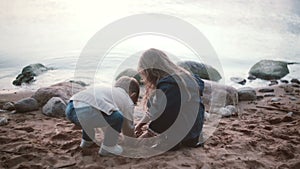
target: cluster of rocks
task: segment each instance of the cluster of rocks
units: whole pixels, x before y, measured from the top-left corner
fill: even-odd
[[[203,100],[206,108],[210,109],[211,107],[216,108],[217,112],[223,116],[235,115],[235,112],[230,109],[226,108],[226,106],[236,106],[239,101],[251,101],[261,99],[262,96],[257,96],[255,88],[247,87],[237,89],[233,87],[217,83],[222,77],[216,69],[211,66],[205,64],[192,61],[185,61],[177,63],[177,64],[190,72],[199,76],[204,79],[205,85]],[[285,76],[289,71],[287,65],[297,63],[291,63],[280,61],[266,60],[262,60],[257,63],[250,69],[249,74],[248,80],[253,80],[257,78],[266,80],[270,80],[270,85],[278,84],[277,80]],[[132,69],[127,69],[122,72],[118,75],[116,79],[117,79],[123,76],[127,76],[136,78],[140,82],[141,78],[136,70]],[[243,78],[237,77],[230,77],[231,81],[242,85],[246,84],[247,80]],[[299,79],[292,79],[290,83],[300,84]],[[269,93],[264,96],[266,97],[270,97],[273,95]],[[285,80],[281,80],[281,83],[289,83]]]
[[[48,87],[44,87],[39,89],[30,97],[22,99],[14,103],[13,102],[9,102],[5,103],[2,107],[2,109],[9,111],[14,111],[17,113],[23,113],[37,110],[42,107],[42,113],[48,116],[57,117],[64,117],[65,113],[66,105],[71,96],[80,91],[86,88],[85,87],[85,86],[80,83],[70,82],[62,82]]]
[[[275,85],[279,84],[279,80],[282,83],[288,83],[288,81],[287,80],[281,79],[289,73],[288,65],[294,64],[298,64],[300,63],[293,62],[289,62],[270,60],[261,60],[252,66],[249,71],[249,75],[247,79],[251,81],[257,79],[257,78],[270,81],[269,86]],[[246,84],[247,80],[244,78],[236,77],[232,77],[229,79],[234,82],[242,85]],[[294,79],[290,82],[295,83],[299,82],[299,80],[298,79]]]

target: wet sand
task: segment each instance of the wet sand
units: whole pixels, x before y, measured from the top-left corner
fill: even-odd
[[[8,124],[0,127],[0,168],[93,168],[201,168],[205,169],[232,168],[253,168],[251,169],[263,168],[286,169],[284,168],[300,169],[300,88],[290,84],[267,87],[275,89],[274,96],[255,101],[247,101],[239,103],[239,115],[226,118],[222,118],[216,130],[213,134],[205,143],[204,147],[194,148],[183,148],[177,151],[169,152],[149,158],[132,158],[120,157],[100,157],[97,153],[99,148],[97,145],[87,149],[81,149],[79,146],[81,139],[81,130],[77,128],[71,123],[64,118],[53,118],[43,115],[40,110],[21,114],[17,113],[5,112],[0,113],[0,117],[6,117],[10,120]],[[2,92],[0,95],[1,100],[14,101],[32,95],[32,92]],[[282,99],[280,101],[274,102],[269,101],[274,97]],[[265,94],[257,92],[259,96]],[[291,116],[286,113],[293,112]]]

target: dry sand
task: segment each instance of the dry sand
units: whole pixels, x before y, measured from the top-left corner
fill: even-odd
[[[40,110],[22,114],[0,113],[0,117],[7,117],[9,120],[9,124],[4,126],[0,126],[0,168],[92,168],[201,168],[205,169],[216,168],[266,168],[283,169],[287,168],[300,169],[300,163],[300,87],[293,87],[289,84],[288,85],[274,86],[276,97],[281,98],[281,100],[275,103],[270,101],[271,97],[266,97],[258,101],[244,102],[240,102],[238,106],[240,110],[239,116],[234,116],[227,118],[222,118],[217,129],[209,139],[205,143],[205,147],[195,148],[183,148],[177,151],[169,152],[153,157],[145,159],[141,158],[137,159],[122,157],[99,157],[97,154],[99,147],[95,146],[84,150],[79,147],[81,136],[81,130],[75,128],[74,125],[63,118],[53,118],[43,115]],[[25,97],[30,96],[32,92],[13,93],[5,92],[0,95],[1,100],[15,101]],[[285,109],[283,110],[270,110],[258,106],[266,106],[275,109]],[[291,117],[286,114],[291,111],[293,113]],[[263,95],[261,92],[257,95]]]

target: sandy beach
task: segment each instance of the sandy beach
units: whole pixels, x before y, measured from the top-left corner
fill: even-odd
[[[9,123],[0,127],[0,168],[80,168],[194,168],[210,169],[225,168],[249,168],[253,169],[264,168],[284,169],[287,168],[296,169],[300,168],[300,90],[299,86],[290,84],[282,84],[266,88],[273,88],[275,96],[271,97],[264,97],[259,100],[239,102],[238,106],[240,111],[238,116],[233,116],[226,118],[222,118],[216,130],[213,134],[205,143],[204,147],[194,148],[183,148],[177,151],[167,152],[163,154],[149,158],[138,158],[138,159],[122,157],[101,157],[97,154],[99,147],[95,145],[91,148],[83,149],[79,147],[81,136],[81,130],[74,127],[75,126],[64,118],[53,118],[42,115],[41,110],[20,114],[22,113],[1,112],[0,117],[8,117]],[[1,99],[7,101],[15,101],[32,95],[33,91],[27,92],[10,92],[4,91],[0,96]],[[275,103],[270,100],[275,97],[281,99]],[[257,90],[257,95],[265,95]]]

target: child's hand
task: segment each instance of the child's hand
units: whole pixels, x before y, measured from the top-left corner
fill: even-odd
[[[135,135],[138,137],[143,134],[143,132],[142,127],[147,123],[138,123],[135,127]]]

